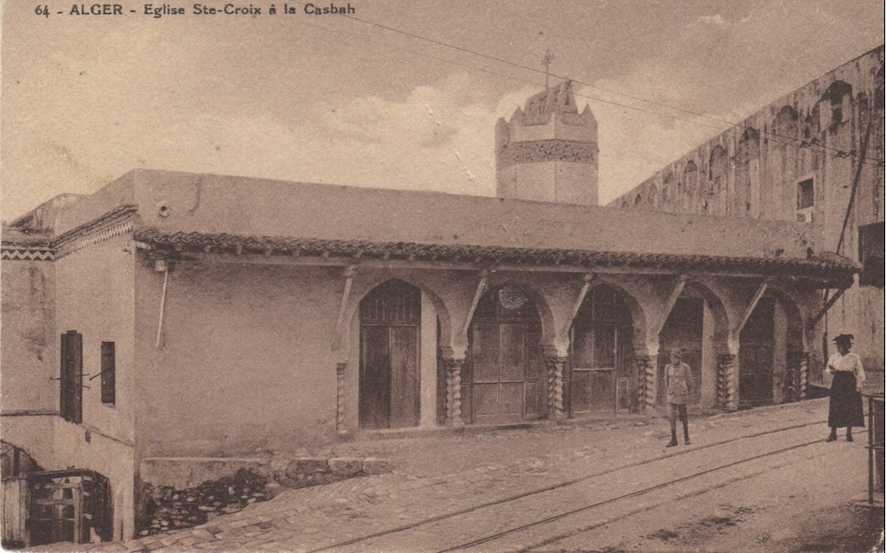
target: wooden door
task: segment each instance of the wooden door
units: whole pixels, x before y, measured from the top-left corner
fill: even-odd
[[[740,337],[739,362],[739,404],[749,406],[768,403],[773,400],[774,333],[775,299],[764,297],[759,302],[743,328]]]
[[[362,301],[360,307],[361,324],[360,337],[359,414],[360,427],[370,429],[416,426],[419,422],[420,402],[419,330],[421,293],[414,287],[401,281],[390,281],[379,286]]]
[[[573,329],[570,384],[570,409],[573,414],[579,414],[602,410],[614,410],[616,406],[616,390],[618,370],[620,363],[620,329],[613,323],[595,323],[588,321],[580,321]]]
[[[363,326],[361,330],[361,364],[359,389],[360,407],[360,427],[365,428],[387,428],[389,424],[391,392],[390,343],[388,326]]]
[[[417,426],[419,422],[420,390],[418,355],[418,328],[414,326],[388,326],[390,359],[390,374],[389,427],[404,427]]]
[[[469,334],[469,357],[464,376],[466,384],[463,388],[464,412],[473,424],[501,424],[542,417],[545,409],[545,367],[540,345],[541,331],[534,305],[521,291],[509,288],[489,292],[478,306]]]

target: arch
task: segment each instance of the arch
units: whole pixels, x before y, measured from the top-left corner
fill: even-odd
[[[727,167],[726,165],[727,159],[727,152],[723,146],[718,144],[712,148],[709,159],[709,178],[713,180],[717,177],[725,175]]]
[[[801,397],[804,378],[802,374],[805,361],[804,313],[791,291],[776,284],[770,284],[750,315],[739,336],[739,399],[741,404],[752,405],[763,403],[781,402],[785,399],[795,399]]]
[[[842,101],[843,96],[852,94],[852,86],[841,80],[836,80],[828,87],[821,97],[821,101],[829,100],[832,103],[838,103]]]
[[[781,302],[788,316],[789,334],[789,341],[795,346],[804,350],[806,349],[806,340],[805,331],[806,317],[803,309],[802,304],[792,291],[777,284],[769,284],[767,287],[767,293],[773,296]]]
[[[691,160],[686,163],[684,168],[683,177],[686,187],[686,191],[688,198],[688,207],[690,211],[695,211],[698,206],[698,168],[695,162]]]
[[[838,80],[831,83],[821,97],[818,104],[820,120],[822,130],[828,127],[832,127],[848,121],[851,117],[852,86],[844,81]]]
[[[347,362],[353,346],[352,330],[354,322],[358,315],[361,302],[377,288],[389,281],[400,281],[415,287],[419,289],[427,295],[433,306],[439,322],[439,330],[438,343],[445,348],[451,346],[453,338],[450,310],[437,292],[425,281],[412,275],[397,275],[386,274],[374,276],[371,280],[361,282],[361,292],[356,293],[349,299],[344,320],[341,336],[337,336],[332,349],[338,352],[340,362]]]
[[[796,110],[791,105],[785,105],[779,111],[774,122],[774,133],[776,136],[776,145],[790,145],[790,141],[785,141],[784,139],[796,137],[799,129],[799,116]]]
[[[886,101],[884,97],[884,66],[881,65],[876,74],[876,84],[875,91],[874,108],[881,111],[884,109],[884,101]]]
[[[744,216],[752,211],[752,204],[755,199],[756,191],[752,190],[751,169],[751,161],[759,157],[759,132],[752,127],[746,127],[738,144],[737,155],[738,162],[736,165],[734,182],[733,215]]]
[[[557,337],[557,327],[552,310],[544,294],[531,281],[515,276],[510,276],[502,279],[491,278],[489,284],[489,289],[484,293],[484,297],[492,291],[506,287],[510,287],[517,288],[525,294],[531,301],[540,320],[542,333],[542,344],[545,346],[553,345]]]
[[[647,317],[645,311],[637,298],[637,294],[633,292],[627,287],[609,277],[597,275],[594,279],[589,290],[589,293],[599,286],[604,285],[616,290],[623,295],[630,314],[633,328],[633,340],[634,348],[642,351],[646,351],[648,347],[648,337],[647,333],[648,325]]]
[[[689,278],[686,282],[685,289],[695,292],[703,298],[711,310],[714,320],[715,327],[714,338],[715,347],[719,353],[728,351],[728,345],[730,326],[728,311],[724,302],[719,294],[711,287],[703,281],[695,278]]]
[[[740,138],[739,145],[739,155],[745,160],[751,159],[759,154],[759,138],[760,134],[758,130],[752,127],[747,127]]]
[[[634,199],[633,205],[636,206],[640,206],[640,205],[642,202],[642,198],[641,194],[637,194]]]
[[[667,210],[671,209],[678,202],[674,201],[680,199],[675,197],[676,190],[674,188],[674,175],[672,171],[667,171],[663,178],[662,191],[662,207]]]

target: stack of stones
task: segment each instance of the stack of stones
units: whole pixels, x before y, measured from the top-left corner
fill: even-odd
[[[218,515],[238,512],[251,503],[268,500],[271,496],[268,479],[247,469],[239,469],[235,475],[212,481],[206,481],[193,488],[178,490],[168,486],[155,487],[148,485],[145,491],[147,496],[146,525],[138,532],[141,537],[199,525]]]
[[[170,486],[145,485],[144,492],[146,503],[145,516],[138,532],[139,536],[148,536],[201,525],[220,515],[238,512],[250,504],[270,499],[284,488],[299,488],[325,484],[356,477],[391,472],[392,464],[387,459],[340,457],[327,458],[301,457],[293,460],[280,459],[271,463],[269,476],[264,476],[248,469],[239,469],[235,475],[204,482],[195,487],[180,490]]]

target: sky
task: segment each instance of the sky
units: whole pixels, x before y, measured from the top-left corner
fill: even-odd
[[[191,2],[158,2],[153,5],[185,8],[187,15],[156,18],[141,14],[146,3],[121,0],[125,16],[60,16],[78,2],[10,0],[2,4],[0,48],[0,151],[1,217],[8,222],[61,192],[91,193],[135,167],[494,196],[494,124],[544,87],[542,56],[548,48],[555,54],[550,73],[576,80],[579,106],[589,104],[599,123],[599,197],[604,204],[734,122],[831,69],[883,43],[883,0],[667,0],[436,1],[351,0],[356,16],[307,16],[300,1],[297,15],[266,15],[272,2],[281,11],[284,3],[256,0],[236,4],[263,8],[260,16],[193,16]],[[37,4],[49,7],[49,18],[34,14]],[[227,2],[207,0],[203,4],[221,9]]]

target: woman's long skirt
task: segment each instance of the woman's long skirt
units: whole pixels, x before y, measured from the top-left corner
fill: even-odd
[[[849,372],[835,372],[830,389],[830,396],[828,420],[828,425],[832,427],[864,427],[864,419],[862,399],[861,394],[857,391],[855,375]]]

